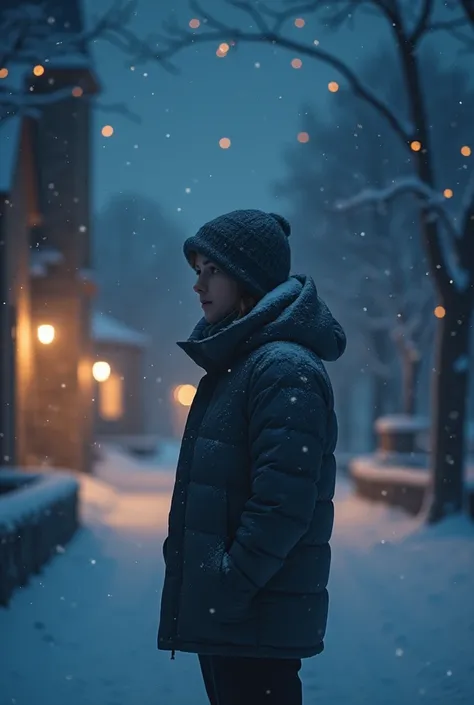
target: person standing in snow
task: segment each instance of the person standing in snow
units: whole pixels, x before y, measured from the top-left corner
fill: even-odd
[[[158,649],[197,653],[210,705],[302,705],[301,660],[323,652],[328,610],[329,542],[333,527],[337,425],[331,384],[322,360],[337,360],[344,352],[346,341],[342,328],[319,297],[313,280],[307,276],[290,276],[289,222],[281,216],[256,210],[237,210],[210,221],[184,243],[184,254],[196,273],[195,289],[205,314],[188,340],[178,345],[205,371],[190,410],[182,441],[163,552],[166,566],[158,634]]]

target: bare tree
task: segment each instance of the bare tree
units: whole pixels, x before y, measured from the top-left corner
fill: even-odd
[[[115,0],[108,11],[95,20],[90,28],[77,33],[70,31],[63,27],[57,27],[47,8],[46,2],[34,3],[20,0],[16,6],[9,9],[0,10],[0,68],[1,72],[0,89],[0,122],[19,114],[37,115],[42,107],[76,96],[88,99],[87,93],[81,85],[62,85],[57,88],[46,83],[47,77],[41,72],[61,60],[75,56],[77,62],[88,60],[88,52],[93,42],[101,38],[113,38],[115,33],[125,30],[133,15],[136,5],[136,0]],[[95,107],[108,111],[119,112],[137,121],[138,117],[123,103],[108,105],[95,100]],[[28,82],[23,81],[24,73],[21,69],[27,66],[32,70]],[[35,66],[40,67],[34,75],[33,70]]]
[[[329,121],[320,118],[310,109],[303,110],[302,129],[312,136],[308,144],[289,147],[286,154],[287,174],[277,185],[277,195],[288,198],[293,209],[292,220],[299,232],[294,246],[303,251],[305,266],[315,269],[314,273],[325,294],[341,312],[343,319],[352,325],[359,357],[374,380],[374,418],[401,405],[405,413],[414,414],[422,355],[433,339],[433,289],[426,274],[427,266],[414,222],[417,213],[414,199],[407,195],[401,208],[388,207],[383,210],[368,205],[357,220],[333,207],[343,194],[350,194],[364,185],[377,186],[393,169],[405,171],[409,168],[397,151],[397,144],[383,122],[363,102],[355,108],[350,94],[344,94]],[[403,380],[402,395],[398,395],[400,372]],[[384,57],[379,57],[376,64],[382,63]]]
[[[373,201],[391,201],[402,192],[418,195],[421,209],[420,229],[439,305],[445,314],[438,322],[437,353],[434,380],[434,400],[435,410],[432,428],[432,497],[429,520],[434,522],[451,513],[461,511],[464,503],[465,421],[469,366],[470,325],[474,301],[474,185],[466,191],[462,209],[454,222],[439,199],[434,176],[434,154],[429,127],[436,116],[428,115],[419,55],[421,43],[435,31],[455,31],[467,24],[472,2],[466,0],[449,20],[435,17],[435,12],[446,5],[435,0],[408,0],[337,0],[310,0],[300,4],[291,2],[282,10],[246,0],[229,0],[229,6],[240,9],[251,22],[249,30],[231,26],[211,15],[198,2],[191,2],[190,6],[205,28],[202,32],[182,29],[175,21],[165,25],[165,34],[142,40],[128,30],[121,33],[120,43],[125,50],[133,54],[135,61],[156,60],[169,70],[173,70],[172,57],[186,47],[205,42],[219,42],[224,38],[237,46],[243,42],[272,44],[327,64],[337,71],[355,96],[365,101],[385,119],[399,139],[400,147],[413,159],[416,178],[370,195]],[[403,75],[403,103],[408,106],[408,117],[402,116],[375,91],[362,80],[351,66],[322,47],[297,41],[285,33],[286,26],[297,16],[314,14],[335,30],[355,18],[359,12],[376,13],[384,21],[392,39],[396,65]]]

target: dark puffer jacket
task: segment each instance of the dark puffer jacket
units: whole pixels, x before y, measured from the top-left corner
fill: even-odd
[[[165,548],[166,572],[162,596],[158,648],[210,654],[258,657],[304,658],[322,652],[328,610],[329,542],[333,525],[333,501],[336,472],[334,454],[337,432],[331,385],[321,359],[336,360],[345,349],[345,335],[319,296],[311,278],[293,277],[266,296],[246,317],[209,329],[202,320],[188,342],[179,344],[207,373],[199,384],[183,437],[169,519],[169,530]]]

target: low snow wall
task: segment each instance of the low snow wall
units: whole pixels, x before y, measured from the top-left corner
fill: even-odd
[[[349,464],[349,474],[353,481],[358,495],[374,501],[384,502],[390,505],[400,507],[412,515],[416,515],[421,511],[429,484],[429,470],[418,462],[414,462],[414,466],[410,467],[401,463],[395,464],[394,459],[375,453],[375,454],[353,458]],[[466,477],[466,494],[467,508],[470,515],[474,519],[474,467],[473,463],[468,463]]]
[[[69,541],[78,527],[79,497],[79,483],[72,475],[58,471],[32,471],[0,469],[0,606],[7,606],[14,590],[27,584],[30,576],[40,572],[41,568],[60,547]]]

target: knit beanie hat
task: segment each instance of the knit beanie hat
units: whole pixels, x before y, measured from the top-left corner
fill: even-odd
[[[192,264],[193,253],[199,253],[207,257],[241,284],[246,292],[260,298],[290,278],[291,254],[288,239],[291,232],[291,225],[283,216],[252,209],[236,210],[218,217],[203,225],[195,236],[188,238],[185,242],[183,248],[187,260]]]

